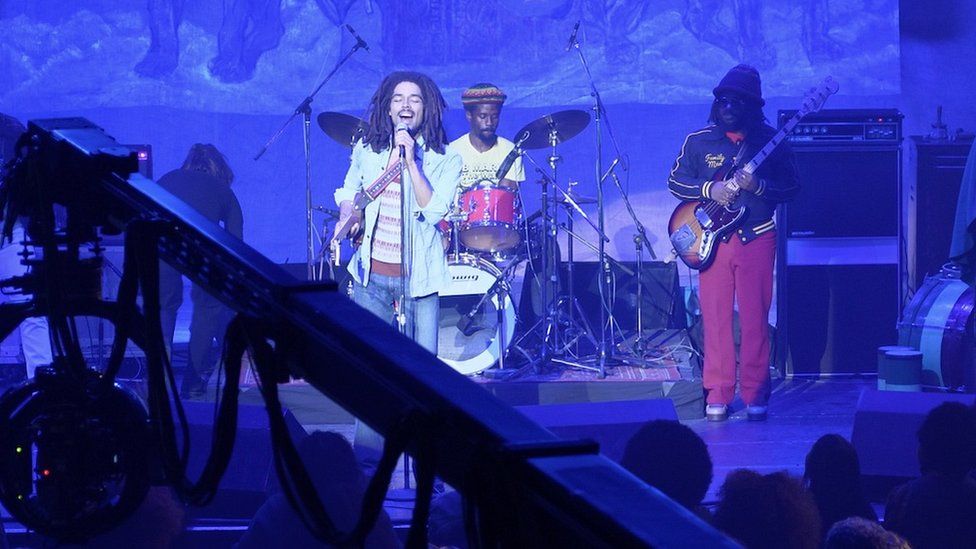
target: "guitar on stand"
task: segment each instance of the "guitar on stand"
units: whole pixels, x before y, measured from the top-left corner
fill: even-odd
[[[714,178],[715,184],[724,185],[732,194],[733,198],[727,206],[710,199],[683,202],[676,207],[669,220],[668,227],[669,238],[674,248],[674,254],[691,269],[700,270],[707,269],[713,261],[718,244],[737,228],[746,214],[746,209],[737,198],[740,189],[734,177],[738,171],[753,175],[802,118],[809,114],[820,110],[828,97],[838,91],[840,85],[829,75],[814,89],[806,95],[798,111],[763,147],[750,161],[740,167],[735,160],[728,169],[718,171]]]

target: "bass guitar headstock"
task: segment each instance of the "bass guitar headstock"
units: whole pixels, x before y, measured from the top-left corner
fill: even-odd
[[[839,83],[830,76],[823,79],[819,85],[809,91],[805,96],[798,110],[798,116],[802,117],[808,114],[819,111],[823,106],[829,96],[835,94],[839,89]]]

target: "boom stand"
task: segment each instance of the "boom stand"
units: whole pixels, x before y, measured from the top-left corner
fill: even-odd
[[[602,274],[599,279],[599,290],[601,303],[600,312],[600,342],[596,355],[592,359],[595,363],[599,378],[605,377],[607,365],[612,365],[614,341],[613,327],[615,323],[610,302],[609,289],[611,278],[610,262],[605,247],[605,241],[600,239],[598,252]],[[602,159],[602,124],[606,111],[599,92],[596,87],[589,67],[580,45],[573,34],[570,46],[575,48],[589,82],[594,103],[593,107],[596,130],[596,149],[595,172],[597,187],[598,226],[600,234],[605,234],[605,203],[603,189],[603,183],[607,176],[603,174]],[[616,153],[615,166],[620,157],[619,148],[608,120],[607,128]]]
[[[311,104],[315,96],[349,58],[359,49],[366,45],[360,39],[344,57],[340,59],[329,73],[310,95],[303,100],[289,117],[268,140],[254,157],[255,161],[261,158],[264,154],[280,137],[284,131],[300,113],[303,117],[303,138],[305,165],[306,233],[307,275],[309,280],[321,279],[323,272],[316,272],[312,212],[313,211],[311,185],[312,184],[311,165],[310,129],[311,125]]]

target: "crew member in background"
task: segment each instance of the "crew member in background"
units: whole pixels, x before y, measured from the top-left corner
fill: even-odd
[[[449,146],[459,153],[463,160],[461,179],[461,187],[462,191],[484,180],[514,189],[525,179],[521,157],[516,156],[505,174],[498,174],[499,169],[514,148],[514,143],[496,134],[503,104],[507,97],[498,87],[488,83],[479,83],[464,91],[461,97],[470,131],[452,142]]]
[[[49,366],[52,362],[52,350],[47,318],[42,316],[25,318],[19,328],[20,341],[26,367],[26,376],[29,380],[34,377],[36,368],[42,366]],[[25,249],[21,243],[25,240],[24,221],[18,220],[13,227],[11,242],[0,242],[0,281],[27,273],[27,268],[22,262],[21,252]],[[6,164],[16,156],[15,143],[26,129],[16,118],[0,113],[0,181],[6,174]],[[0,291],[0,302],[19,303],[32,300],[32,294],[16,294]],[[33,247],[29,247],[29,251],[33,252]]]
[[[391,322],[395,319],[393,305],[399,298],[401,277],[406,277],[407,296],[403,305],[405,334],[432,353],[437,354],[439,305],[438,292],[450,283],[446,257],[436,225],[446,215],[460,178],[462,160],[457,153],[447,148],[448,141],[441,121],[446,104],[437,85],[425,74],[404,71],[391,73],[382,82],[370,101],[367,113],[368,126],[363,137],[353,148],[351,163],[342,187],[336,190],[335,199],[340,209],[339,228],[352,220],[354,233],[363,225],[362,241],[349,263],[349,271],[354,278],[352,300],[378,317]],[[353,208],[355,196],[390,170],[396,170],[396,178],[362,212]],[[407,201],[408,217],[403,224],[408,236],[401,236],[401,195]],[[401,147],[403,159],[403,186],[397,174]],[[407,262],[405,270],[401,262],[401,245]]]
[[[738,65],[730,70],[713,91],[714,97],[708,126],[687,135],[675,161],[668,182],[670,191],[681,200],[713,200],[723,205],[745,206],[747,212],[740,228],[717,246],[713,263],[700,273],[700,300],[704,332],[704,357],[703,380],[706,396],[706,418],[715,421],[725,420],[735,394],[736,376],[736,350],[733,335],[733,315],[737,304],[741,331],[739,359],[739,390],[750,420],[766,419],[770,385],[770,344],[768,317],[772,296],[776,238],[774,215],[777,204],[793,197],[799,190],[794,158],[786,143],[782,144],[752,175],[737,170],[733,178],[742,190],[736,195],[720,180],[713,180],[718,173],[726,171],[733,161],[741,167],[776,133],[764,120],[760,75],[756,69],[747,65]]]
[[[240,205],[231,187],[234,175],[224,156],[214,145],[197,143],[191,147],[181,168],[167,173],[158,180],[158,184],[213,222],[221,224],[226,231],[241,240],[243,236],[243,219]],[[211,355],[215,340],[218,351],[222,348],[223,335],[234,312],[194,283],[190,292],[193,305],[188,350],[188,361],[181,386],[181,393],[184,398],[197,398],[205,395],[208,380],[217,362]],[[161,322],[167,353],[171,356],[177,313],[183,299],[182,275],[167,263],[160,261],[160,282]]]

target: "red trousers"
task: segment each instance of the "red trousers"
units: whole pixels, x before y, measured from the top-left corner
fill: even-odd
[[[700,301],[704,331],[704,358],[703,381],[708,404],[728,404],[734,399],[736,376],[736,355],[733,334],[734,303],[738,305],[741,334],[739,370],[740,395],[745,405],[765,405],[769,395],[769,363],[770,345],[768,317],[772,299],[773,275],[776,247],[775,231],[770,231],[745,244],[735,235],[727,242],[719,244],[713,264],[700,274]]]

